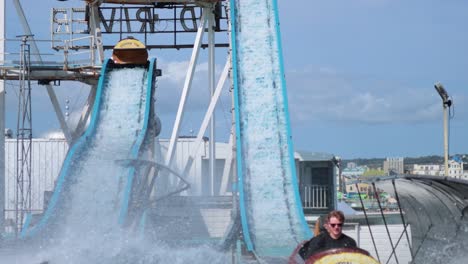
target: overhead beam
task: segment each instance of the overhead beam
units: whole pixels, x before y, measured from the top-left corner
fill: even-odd
[[[223,0],[86,0],[86,2],[91,3],[97,3],[95,2],[103,3],[124,4],[150,4],[158,3],[179,4],[195,4],[202,5],[225,1]]]
[[[152,45],[150,44],[146,46],[149,50],[154,49],[191,49],[195,47],[193,44],[186,44],[166,45]],[[220,48],[225,48],[229,47],[229,44],[227,43],[218,43],[213,45],[215,46],[213,47]],[[207,44],[202,44],[199,46],[203,49],[205,49],[209,47],[209,45]],[[113,46],[107,45],[103,45],[104,49],[113,49]]]
[[[96,84],[100,76],[99,69],[94,69],[87,71],[74,71],[52,70],[36,70],[35,71],[33,67],[30,76],[30,80],[45,81],[65,80],[72,81],[80,81],[89,84]],[[0,68],[0,79],[7,80],[18,80],[20,74],[20,70],[16,69]]]

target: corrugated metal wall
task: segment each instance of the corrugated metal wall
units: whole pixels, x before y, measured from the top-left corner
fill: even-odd
[[[42,213],[44,205],[44,192],[53,190],[55,181],[59,173],[68,149],[66,141],[62,139],[33,139],[32,144],[32,188],[31,192],[33,213]],[[15,217],[16,172],[16,139],[6,139],[5,144],[5,168],[6,188],[5,192],[6,198],[5,211],[7,222],[7,226],[13,224]],[[189,180],[192,184],[191,195],[203,195],[203,185],[205,181],[202,176],[203,159],[207,159],[207,143],[203,142],[200,146],[190,172]],[[175,159],[173,164],[178,171],[182,170],[190,155],[196,148],[193,138],[181,138],[178,142],[176,150]],[[227,143],[217,143],[216,155],[218,159],[224,159],[230,150]],[[160,152],[164,155],[167,150],[168,140],[160,139],[161,151],[155,151],[156,161],[164,163],[160,156]],[[222,177],[222,175],[217,175],[217,177]]]
[[[190,190],[192,195],[197,195],[201,194],[201,184],[202,186],[201,177],[201,157],[205,157],[207,155],[208,149],[207,150],[208,145],[202,142],[196,154],[198,157],[194,159],[194,161],[190,171],[189,172],[189,177],[187,180],[192,183]],[[177,143],[175,151],[175,157],[174,161],[172,165],[177,171],[182,172],[187,161],[189,157],[195,150],[197,146],[195,146],[193,138],[181,138]],[[165,157],[169,144],[169,140],[165,139],[160,139],[161,150],[163,157]]]
[[[190,155],[194,154],[195,158],[187,179],[192,184],[189,193],[191,195],[211,195],[210,186],[212,180],[207,178],[208,171],[207,166],[209,157],[208,146],[208,142],[202,142],[197,151],[197,147],[194,143],[195,138],[180,138],[177,144],[174,163],[173,162],[173,167],[177,169],[177,171],[182,172],[187,161]],[[232,150],[227,143],[216,142],[216,173],[214,183],[220,186],[224,165],[224,161],[228,155],[228,152]],[[167,139],[160,139],[161,151],[164,157],[166,154],[169,143]],[[160,159],[155,159],[159,162],[163,162]]]
[[[32,159],[31,184],[31,195],[32,209],[33,213],[41,213],[44,205],[44,192],[53,190],[54,186],[54,182],[59,173],[62,163],[68,149],[68,146],[65,140],[33,139],[31,154]],[[16,191],[17,149],[16,139],[6,139],[5,144],[5,193],[6,199],[5,210],[5,214],[7,226],[11,226],[15,218]]]

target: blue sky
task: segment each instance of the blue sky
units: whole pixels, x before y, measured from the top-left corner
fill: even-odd
[[[291,6],[289,1],[279,0],[282,39],[294,144],[296,149],[318,152],[328,152],[345,158],[370,157],[443,155],[441,100],[433,87],[435,82],[441,81],[454,100],[455,116],[451,121],[450,154],[468,152],[467,132],[468,128],[468,74],[468,35],[465,31],[468,24],[468,2],[460,0],[412,0],[326,0],[321,1],[297,0]],[[169,135],[181,88],[190,53],[186,51],[155,51],[164,74],[159,86],[160,96],[160,114],[163,121],[163,135]],[[50,9],[64,5],[83,6],[83,1],[22,1],[34,34],[39,38],[48,38]],[[44,89],[40,87],[34,90],[33,102],[35,135],[40,136],[59,128]],[[191,112],[187,114],[182,133],[189,134],[192,129],[196,130],[207,102],[208,91],[204,85],[206,64],[202,54],[200,72],[202,77],[195,78],[194,88],[200,85],[200,91],[192,93]],[[88,87],[74,83],[56,87],[60,102],[70,99],[72,116],[77,114],[86,96]],[[220,140],[226,140],[229,129],[229,94],[227,89],[218,108],[217,121]],[[7,127],[16,127],[16,99],[13,85],[7,86]],[[17,18],[11,1],[7,1],[7,36],[13,38],[22,29],[14,22]],[[218,72],[222,69],[227,50],[219,50],[217,54]]]
[[[443,153],[441,100],[433,87],[436,81],[442,82],[455,102],[455,115],[451,122],[450,153],[467,153],[467,98],[468,38],[464,28],[468,21],[468,1],[437,1],[363,0],[345,1],[331,0],[327,1],[298,1],[293,5],[286,5],[284,1],[280,1],[284,52],[287,72],[288,90],[296,146],[310,150],[330,152],[345,157],[417,156]]]

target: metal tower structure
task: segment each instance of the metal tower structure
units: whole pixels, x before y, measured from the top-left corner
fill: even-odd
[[[19,94],[17,128],[17,141],[16,154],[17,158],[16,173],[16,179],[15,212],[16,236],[21,231],[21,227],[25,218],[25,214],[30,213],[31,207],[31,180],[32,158],[31,154],[32,148],[32,120],[31,101],[30,58],[30,44],[28,44],[28,38],[33,36],[31,35],[22,35],[22,40],[20,54],[19,77]]]

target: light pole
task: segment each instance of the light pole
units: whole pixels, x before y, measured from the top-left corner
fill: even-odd
[[[443,105],[443,109],[444,141],[444,160],[445,176],[448,176],[448,143],[449,145],[448,138],[448,113],[447,108],[448,108],[452,105],[452,101],[449,97],[446,91],[443,86],[440,82],[437,82],[434,86],[437,91],[441,97],[442,99]]]

